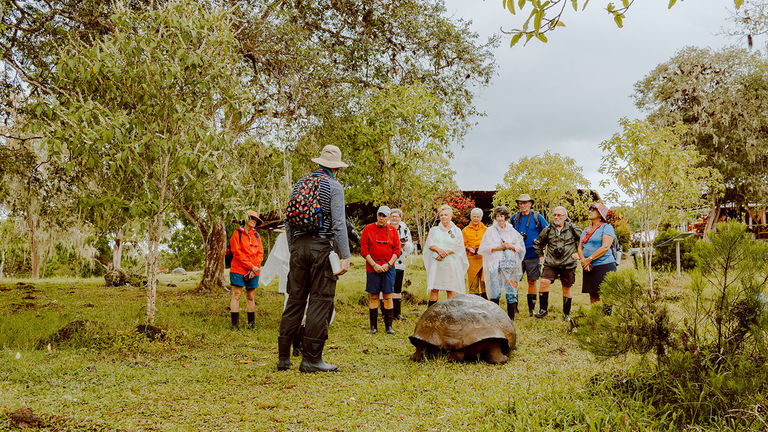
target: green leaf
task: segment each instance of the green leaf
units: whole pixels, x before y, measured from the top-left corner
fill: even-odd
[[[539,32],[541,28],[541,23],[542,21],[543,11],[541,10],[536,13],[536,15],[534,19],[534,28],[536,33],[540,33]]]
[[[736,8],[740,8],[743,4],[744,0],[734,0],[734,4]]]
[[[671,8],[673,7],[677,0],[670,0],[668,6],[668,8],[672,9]]]
[[[621,14],[614,16],[614,20],[619,28],[622,28],[623,26],[623,15]]]
[[[509,11],[514,15],[516,13],[514,4],[514,0],[505,0],[506,6]]]
[[[622,0],[622,5],[623,3],[624,8],[628,8],[629,6],[629,0]]]
[[[571,0],[572,6],[574,10],[574,11],[578,11],[578,0]]]
[[[589,0],[585,0],[585,1],[582,7],[582,11],[585,10],[589,2]]]
[[[510,47],[512,47],[522,38],[523,34],[522,32],[515,34],[511,39],[510,43]]]
[[[545,43],[548,41],[547,36],[546,38],[545,34],[540,33],[535,36],[541,41]]]
[[[522,9],[526,3],[526,0],[518,0],[518,6],[521,11]]]

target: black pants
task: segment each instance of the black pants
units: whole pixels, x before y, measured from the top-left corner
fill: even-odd
[[[329,322],[332,314],[337,277],[333,275],[328,257],[332,249],[331,240],[319,237],[305,235],[292,240],[290,248],[290,268],[287,280],[287,292],[289,296],[287,304],[282,316],[279,335],[293,338],[298,331],[306,308],[306,324],[303,337],[323,340],[327,339]]]
[[[399,294],[402,292],[402,286],[404,274],[404,270],[398,269],[396,269],[394,287],[394,293]]]

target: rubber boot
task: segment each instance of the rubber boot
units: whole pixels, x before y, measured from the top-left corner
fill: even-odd
[[[507,306],[507,313],[509,317],[514,322],[517,309],[517,302],[513,302],[515,303],[508,303]]]
[[[547,314],[548,304],[548,300],[549,292],[540,292],[539,296],[540,308],[539,312],[534,316],[537,318],[542,318],[546,316]]]
[[[335,372],[339,370],[336,365],[323,362],[322,355],[325,340],[319,339],[304,337],[302,345],[303,349],[303,357],[300,366],[300,371],[305,373],[320,372]]]
[[[399,299],[393,299],[393,316],[395,320],[403,320],[405,319],[401,313],[401,309],[402,299],[398,298]]]
[[[534,311],[536,304],[536,294],[528,294],[527,297],[528,306],[529,312],[529,316],[533,316],[534,315]]]
[[[278,371],[288,370],[292,365],[290,358],[291,347],[292,343],[291,337],[287,336],[278,336],[278,354],[279,356],[277,366]]]
[[[299,329],[296,335],[293,339],[292,343],[293,347],[293,356],[298,356],[302,353],[301,346],[304,334],[305,327],[302,325]]]
[[[488,299],[492,302],[498,305],[500,304],[500,298],[495,298],[497,299]]]
[[[369,334],[376,334],[377,332],[377,324],[378,312],[378,308],[369,308],[369,315],[370,327]]]
[[[393,318],[393,309],[384,309],[384,312],[383,317],[385,325],[386,333],[389,334],[395,334],[395,332],[392,326]]]
[[[482,298],[487,300],[488,299],[487,294],[486,292],[482,292],[481,294],[480,292],[480,295]]]
[[[240,330],[239,323],[239,312],[231,312],[231,328],[234,330]]]
[[[247,312],[247,319],[248,325],[247,323],[247,328],[252,330],[255,329],[255,312]]]
[[[568,319],[570,318],[570,314],[572,303],[572,298],[564,297],[563,298],[563,313],[567,320]]]
[[[432,306],[434,304],[438,302],[436,301],[429,300],[428,303],[428,308]]]
[[[379,300],[379,301],[381,313],[382,319],[383,319],[385,312],[384,304],[382,299]]]

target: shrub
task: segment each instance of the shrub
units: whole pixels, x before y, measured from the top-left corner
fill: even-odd
[[[653,261],[652,264],[654,269],[662,271],[672,271],[676,269],[676,241],[671,240],[682,233],[672,228],[668,228],[658,234],[653,243],[654,249]],[[681,259],[681,268],[684,270],[690,270],[694,268],[696,264],[695,256],[693,252],[695,241],[694,236],[689,236],[680,241]]]
[[[695,243],[697,267],[692,276],[690,295],[685,299],[681,321],[672,316],[662,287],[652,290],[630,269],[608,275],[600,290],[603,301],[613,305],[613,314],[604,316],[601,308],[592,308],[584,319],[576,334],[580,344],[600,358],[612,357],[637,352],[645,360],[654,355],[656,363],[644,361],[627,377],[605,380],[605,385],[618,400],[638,397],[661,412],[673,412],[669,421],[679,426],[690,424],[705,425],[727,423],[737,429],[761,426],[763,412],[751,412],[744,407],[760,407],[768,390],[768,342],[768,306],[764,292],[768,283],[768,245],[750,238],[744,225],[732,222],[718,225],[716,233],[710,233],[707,240]]]

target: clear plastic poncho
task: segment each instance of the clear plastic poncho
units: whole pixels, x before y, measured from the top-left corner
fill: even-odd
[[[477,253],[483,256],[483,270],[488,298],[493,299],[500,298],[502,293],[511,289],[516,291],[518,282],[522,276],[522,263],[526,253],[525,243],[521,235],[510,223],[506,223],[504,228],[499,227],[496,222],[485,231]],[[510,250],[496,251],[490,251],[501,246],[503,240],[515,246],[515,251]]]
[[[267,259],[260,272],[259,283],[266,286],[277,276],[279,277],[278,284],[278,293],[287,294],[287,277],[289,272],[290,254],[286,235],[284,232],[279,234],[269,254]]]
[[[423,258],[427,275],[427,293],[434,289],[465,293],[465,280],[466,272],[469,266],[461,230],[453,222],[452,221],[449,228],[444,228],[441,223],[430,229],[424,247]],[[440,248],[447,249],[453,252],[441,261],[436,260],[437,253],[428,249],[433,245]]]

